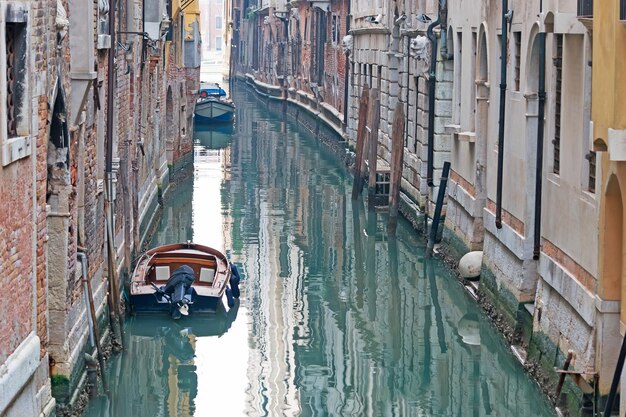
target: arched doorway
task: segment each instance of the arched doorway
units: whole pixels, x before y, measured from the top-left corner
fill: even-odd
[[[601,297],[606,300],[621,300],[622,296],[626,290],[626,286],[624,281],[623,262],[623,205],[621,189],[618,179],[615,175],[611,175],[608,181],[605,195],[604,214],[604,225],[603,248],[602,269],[600,291]],[[622,322],[626,322],[626,310],[621,310],[620,317]]]
[[[489,84],[489,61],[487,41],[487,29],[485,25],[482,25],[479,31],[475,72],[476,76],[475,95],[475,119],[474,123],[476,135],[476,168],[475,187],[477,198],[481,200],[481,207],[484,207],[486,194],[488,131],[489,97],[490,93]],[[482,243],[482,236],[480,240]]]

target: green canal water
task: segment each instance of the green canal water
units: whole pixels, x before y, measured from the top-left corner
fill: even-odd
[[[126,326],[126,352],[112,359],[108,370],[111,398],[92,401],[86,413],[89,417],[222,416],[488,416],[501,417],[554,416],[552,409],[473,301],[441,262],[424,260],[425,241],[404,221],[399,222],[396,239],[387,238],[385,213],[368,213],[362,200],[351,202],[351,177],[340,161],[310,134],[274,111],[244,88],[234,92],[238,115],[234,132],[196,130],[193,167],[186,178],[172,183],[153,244],[191,240],[223,249],[243,274],[241,302],[233,309],[207,318],[184,318],[176,323],[167,317],[131,317]]]

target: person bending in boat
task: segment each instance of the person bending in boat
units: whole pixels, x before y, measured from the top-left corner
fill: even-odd
[[[171,314],[173,319],[179,319],[183,315],[188,315],[188,305],[191,304],[192,291],[192,285],[195,279],[194,271],[187,265],[182,265],[174,271],[164,286],[161,286],[158,290],[158,295],[164,296],[169,299],[170,304],[172,308]]]

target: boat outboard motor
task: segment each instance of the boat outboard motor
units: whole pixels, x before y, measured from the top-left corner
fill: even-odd
[[[171,304],[174,309],[172,315],[175,319],[180,318],[180,314],[187,315],[188,313],[188,306],[191,302],[192,290],[192,285],[195,279],[195,274],[191,267],[183,265],[173,273],[166,283],[166,285],[161,287],[160,291],[168,295],[170,299]]]

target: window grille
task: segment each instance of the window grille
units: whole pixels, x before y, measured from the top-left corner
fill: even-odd
[[[390,195],[390,172],[377,172],[376,176],[375,195]]]
[[[518,31],[513,33],[515,53],[515,57],[514,64],[515,65],[514,72],[514,81],[515,91],[520,91],[520,65],[521,43],[521,32]]]
[[[577,13],[578,17],[592,17],[593,15],[593,0],[578,0],[577,5]],[[625,0],[620,0],[623,5],[624,1]]]
[[[553,171],[556,175],[560,173],[560,153],[561,131],[561,102],[562,96],[561,92],[562,88],[562,63],[563,41],[563,34],[557,34],[556,36],[555,54],[553,61],[555,68],[555,123],[553,145]]]
[[[591,193],[595,193],[596,187],[596,151],[590,151],[586,157],[589,163],[588,166],[589,170],[588,175],[588,191]]]
[[[7,94],[6,98],[7,118],[7,129],[8,137],[13,137],[17,136],[16,93],[17,86],[16,65],[16,56],[15,51],[18,25],[9,23],[6,26],[5,40],[6,54],[6,76]]]

